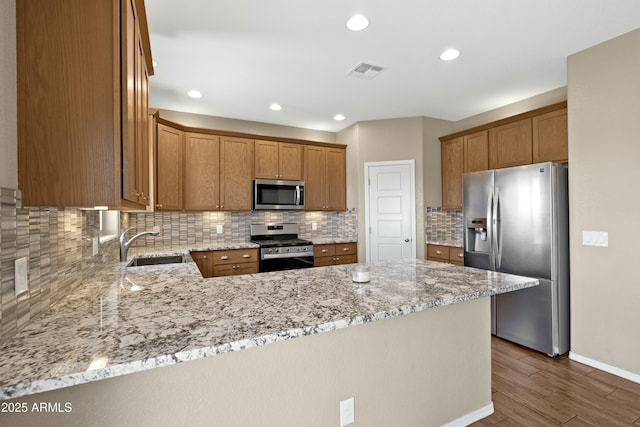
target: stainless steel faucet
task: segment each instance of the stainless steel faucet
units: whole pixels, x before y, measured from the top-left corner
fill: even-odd
[[[145,231],[137,234],[131,237],[127,242],[125,236],[129,231],[136,229],[136,227],[132,227],[127,229],[122,232],[119,239],[120,245],[120,261],[127,261],[127,255],[129,248],[132,244],[134,242],[139,238],[146,235],[158,236],[160,233],[156,231]]]

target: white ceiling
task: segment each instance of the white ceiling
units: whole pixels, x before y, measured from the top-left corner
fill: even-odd
[[[425,116],[455,121],[566,85],[566,56],[640,27],[640,0],[351,0],[146,0],[153,59],[159,62],[150,81],[150,105],[158,108],[336,132],[356,122],[399,117]],[[372,80],[357,79],[346,74],[361,61],[384,67],[384,71]],[[345,28],[345,21],[356,12],[367,16],[371,24],[363,32],[351,32]],[[445,63],[439,59],[440,52],[453,46],[463,52],[457,60]],[[185,93],[195,88],[205,94],[201,99],[190,99]],[[282,105],[282,111],[271,111],[268,106],[275,102]],[[339,112],[347,117],[342,123],[332,119]]]

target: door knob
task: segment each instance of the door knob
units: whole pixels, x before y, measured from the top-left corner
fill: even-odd
[[[411,240],[407,238],[408,239],[403,240],[406,242],[409,242]]]

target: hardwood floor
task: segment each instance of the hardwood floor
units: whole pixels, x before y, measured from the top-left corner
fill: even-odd
[[[492,396],[495,413],[471,425],[476,426],[565,426],[569,427],[586,426],[592,427],[627,426],[640,426],[640,384],[635,383],[568,359],[567,355],[560,356],[555,359],[509,342],[492,337]]]

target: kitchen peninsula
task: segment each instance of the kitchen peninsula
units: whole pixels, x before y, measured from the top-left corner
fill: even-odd
[[[68,413],[44,414],[0,413],[0,419],[19,425],[36,425],[46,420],[47,425],[275,425],[339,425],[339,402],[354,396],[356,425],[435,425],[479,419],[491,413],[489,296],[537,285],[538,280],[421,260],[396,261],[371,265],[371,283],[355,284],[351,280],[352,265],[336,266],[208,279],[202,279],[194,262],[133,268],[119,262],[84,283],[14,338],[0,346],[0,398],[18,403],[68,402],[73,409]]]

